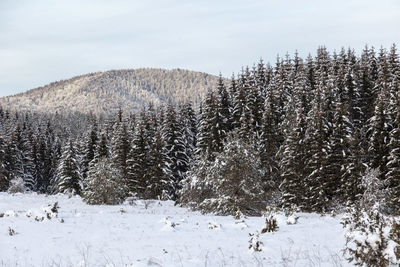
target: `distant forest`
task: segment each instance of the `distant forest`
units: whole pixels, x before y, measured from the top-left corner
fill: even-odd
[[[302,211],[327,212],[355,204],[367,195],[382,204],[382,209],[388,214],[400,214],[400,60],[394,44],[389,50],[365,47],[359,56],[351,48],[331,53],[323,46],[318,49],[315,57],[302,58],[297,55],[278,58],[274,66],[260,61],[252,67],[243,68],[238,75],[228,80],[221,77],[213,90],[209,90],[198,109],[189,102],[161,105],[146,104],[139,111],[121,110],[108,118],[76,113],[68,115],[10,111],[4,108],[0,110],[0,191],[19,192],[30,191],[49,194],[63,193],[80,195],[90,204],[118,204],[129,198],[152,199],[171,199],[182,205],[208,212],[256,215],[270,206]]]

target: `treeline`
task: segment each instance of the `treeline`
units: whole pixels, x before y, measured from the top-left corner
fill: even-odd
[[[378,52],[367,46],[358,57],[351,49],[331,54],[323,47],[319,48],[315,57],[300,58],[297,54],[278,59],[274,66],[260,62],[251,68],[245,68],[226,85],[221,77],[214,90],[209,91],[199,110],[195,111],[190,103],[157,107],[149,105],[136,114],[126,114],[121,110],[116,116],[105,119],[92,117],[86,131],[80,134],[68,135],[68,129],[54,131],[51,125],[38,118],[33,124],[29,116],[1,112],[2,143],[0,189],[7,190],[11,180],[20,177],[28,189],[45,193],[66,193],[81,194],[91,204],[112,204],[120,202],[127,197],[171,199],[194,208],[226,214],[243,213],[256,214],[269,205],[275,205],[288,209],[323,212],[357,203],[370,187],[363,178],[375,174],[386,213],[397,213],[400,209],[400,64],[395,45],[388,51],[382,48]]]

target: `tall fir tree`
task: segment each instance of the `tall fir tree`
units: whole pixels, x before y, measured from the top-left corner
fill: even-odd
[[[390,141],[388,145],[390,151],[389,154],[387,166],[388,171],[386,175],[386,183],[388,187],[389,195],[388,203],[392,213],[399,215],[400,211],[400,93],[399,91],[396,103],[396,116],[394,122],[394,127],[390,133]]]
[[[117,121],[114,126],[114,130],[112,135],[111,144],[111,157],[113,166],[116,170],[116,172],[120,174],[120,183],[125,184],[127,183],[127,159],[130,148],[129,139],[128,133],[126,125],[124,121],[121,122]],[[128,191],[123,194],[128,195]],[[119,119],[121,116],[119,114]]]
[[[76,157],[76,150],[73,143],[73,140],[70,138],[63,147],[61,157],[58,165],[55,183],[54,186],[54,193],[75,194],[80,195],[82,191],[83,187],[81,173],[79,172],[78,165]]]
[[[170,167],[172,178],[171,184],[168,187],[169,196],[172,200],[176,200],[178,196],[178,192],[180,188],[180,183],[183,178],[189,167],[189,159],[186,153],[185,143],[183,139],[183,131],[181,122],[179,122],[174,108],[170,103],[167,108],[166,114],[162,131],[162,136],[165,142],[166,150],[166,154],[170,161]]]
[[[141,123],[140,123],[133,134],[131,148],[128,154],[126,163],[127,167],[127,183],[129,191],[129,195],[135,196],[143,198],[149,181],[148,172],[148,144],[146,138],[145,126]]]
[[[98,128],[96,119],[93,119],[92,125],[90,130],[87,134],[85,138],[85,143],[82,167],[83,178],[85,178],[87,174],[89,166],[89,163],[93,160],[95,156],[96,146],[98,142]]]
[[[304,142],[306,141],[306,117],[301,106],[297,111],[296,119],[282,147],[282,158],[280,162],[280,170],[282,183],[280,185],[280,189],[282,193],[281,200],[281,205],[285,208],[292,209],[297,207],[304,208],[304,193],[306,190],[304,166],[306,166],[307,160],[306,146]]]

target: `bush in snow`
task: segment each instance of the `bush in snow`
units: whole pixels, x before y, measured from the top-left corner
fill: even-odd
[[[259,240],[259,235],[258,233],[254,234],[251,234],[249,233],[250,238],[249,243],[249,250],[253,252],[258,252],[262,251],[262,244],[264,244],[260,241]]]
[[[364,190],[364,192],[360,200],[360,205],[365,209],[370,209],[374,207],[380,211],[384,210],[386,194],[385,191],[385,186],[384,182],[379,179],[379,170],[375,169],[367,168],[365,175],[361,179],[362,186]]]
[[[237,133],[233,132],[228,137],[222,152],[217,154],[214,161],[207,164],[202,160],[199,161],[188,175],[181,192],[182,196],[182,202],[187,203],[192,201],[196,202],[195,207],[205,212],[214,212],[221,215],[234,215],[239,211],[246,215],[260,215],[260,211],[265,208],[265,198],[263,188],[263,175],[260,160],[258,154],[253,145],[239,138]]]
[[[266,223],[262,230],[261,229],[261,233],[272,232],[274,232],[278,230],[279,229],[276,218],[272,215],[269,215],[266,219]]]
[[[122,191],[122,187],[123,187],[119,173],[113,166],[111,160],[105,157],[103,157],[91,163],[89,167],[88,176],[84,182],[86,188],[83,194],[83,199],[89,204],[96,205],[100,205],[102,204],[111,205],[120,203],[124,200],[120,197],[123,196]]]
[[[287,225],[292,225],[297,224],[299,217],[300,216],[291,215],[287,217],[286,222]]]
[[[8,234],[11,236],[13,236],[17,234],[15,230],[10,227],[8,229]]]
[[[11,194],[18,193],[24,193],[28,190],[27,189],[24,182],[22,178],[18,177],[13,179],[10,181],[10,187],[9,187],[7,192]]]
[[[376,267],[393,266],[398,266],[400,263],[400,235],[399,222],[394,219],[388,219],[376,209],[364,210],[358,207],[351,210],[348,214],[344,216],[342,223],[346,231],[346,245],[344,249],[344,253],[349,262],[353,262],[358,266]]]

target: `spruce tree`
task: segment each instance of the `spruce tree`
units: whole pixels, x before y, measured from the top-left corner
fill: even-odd
[[[168,186],[169,197],[173,200],[176,200],[178,196],[178,192],[180,188],[180,183],[183,178],[189,167],[189,159],[186,153],[185,143],[183,139],[183,131],[181,122],[177,121],[177,116],[174,107],[170,104],[167,109],[166,115],[164,123],[162,132],[162,136],[165,142],[166,148],[166,153],[170,161],[170,167],[172,178],[172,182]]]
[[[264,188],[262,179],[263,175],[261,164],[258,154],[253,145],[240,138],[236,130],[230,133],[224,145],[224,150],[216,155],[215,161],[211,162],[198,156],[194,162],[191,169],[188,173],[186,179],[182,181],[182,187],[180,200],[182,204],[207,212],[215,212],[219,214],[232,215],[239,211],[245,214],[253,215],[259,214],[265,205]]]
[[[197,141],[196,137],[197,133],[197,118],[191,102],[189,102],[180,106],[180,119],[183,125],[184,132],[184,136],[183,137],[185,142],[186,152],[186,153],[190,159],[193,158],[195,151]]]
[[[120,179],[118,170],[112,167],[112,160],[106,157],[102,157],[92,162],[89,165],[87,178],[85,180],[85,190],[83,193],[83,198],[88,204],[95,205],[113,205],[118,204],[122,202],[124,198],[121,188],[121,186],[125,186],[120,184],[121,179]]]
[[[387,171],[387,165],[389,153],[389,147],[388,145],[389,141],[388,118],[386,109],[386,105],[387,101],[384,93],[382,92],[378,97],[377,102],[375,108],[374,115],[371,119],[369,124],[370,126],[369,130],[370,134],[370,144],[368,149],[368,153],[370,158],[370,167],[374,169],[378,169],[380,173],[379,178],[383,181],[385,178]]]
[[[85,143],[83,159],[82,166],[83,164],[82,170],[83,176],[85,179],[89,167],[89,163],[94,159],[95,155],[96,147],[98,140],[98,130],[97,123],[95,119],[93,119],[92,125],[90,130],[85,138],[86,143]]]
[[[400,101],[397,97],[397,108],[396,117],[394,122],[395,126],[390,133],[390,141],[388,145],[390,150],[387,165],[388,171],[386,175],[386,183],[388,187],[389,193],[388,203],[392,213],[399,214],[400,208]],[[400,91],[398,95],[400,98]]]
[[[145,129],[143,124],[139,124],[134,132],[132,141],[131,148],[128,154],[126,163],[127,167],[127,183],[129,190],[129,195],[131,195],[143,198],[147,185],[149,179],[148,174],[148,145],[146,140],[146,136]]]
[[[282,158],[280,162],[280,170],[282,183],[280,185],[280,190],[282,191],[281,204],[284,208],[292,209],[296,207],[303,208],[304,193],[307,189],[304,180],[305,176],[304,167],[307,161],[306,147],[304,143],[306,140],[306,117],[301,106],[297,111],[297,115],[294,124],[285,141],[282,147]]]
[[[250,74],[248,69],[247,67],[245,72],[242,68],[242,72],[240,75],[238,82],[237,88],[234,95],[233,94],[232,113],[232,122],[233,128],[240,128],[241,124],[241,123],[244,119],[249,120],[250,113],[248,111],[246,105],[246,96],[249,90],[249,78]]]
[[[309,154],[307,157],[308,161],[305,167],[305,171],[306,175],[305,180],[305,187],[309,189],[305,193],[304,200],[305,209],[313,211],[321,212],[327,209],[326,205],[328,202],[324,186],[327,180],[325,170],[328,147],[327,132],[327,127],[323,111],[322,103],[322,89],[320,84],[316,89],[314,96],[314,100],[312,104],[312,109],[309,113],[307,119],[307,132],[306,136],[307,150]]]
[[[116,170],[115,171],[120,174],[120,179],[121,179],[120,183],[127,184],[127,166],[126,164],[128,155],[130,148],[129,142],[129,138],[126,125],[124,121],[120,122],[119,121],[115,123],[113,128],[114,130],[112,135],[111,144],[111,157],[113,166]],[[125,194],[129,194],[126,191]]]
[[[2,135],[0,133],[0,192],[5,191],[8,189],[9,183],[8,177],[5,160],[6,157],[5,156],[6,151],[5,148],[5,141]]]
[[[329,149],[326,161],[326,180],[324,185],[324,189],[329,199],[335,201],[336,203],[341,202],[343,203],[346,196],[342,195],[343,194],[342,190],[345,186],[341,183],[345,183],[349,180],[357,178],[355,177],[350,177],[346,172],[349,166],[350,160],[349,161],[352,128],[349,117],[349,114],[345,106],[342,102],[338,101],[334,112],[333,129],[329,141]]]
[[[170,168],[170,160],[168,157],[164,140],[163,140],[160,132],[157,132],[154,137],[153,141],[150,145],[148,153],[148,166],[147,171],[148,181],[147,186],[145,192],[145,198],[150,199],[169,199],[168,185],[172,184],[173,180]]]
[[[278,132],[279,134],[278,126],[274,117],[274,110],[273,112],[274,105],[270,102],[274,100],[271,98],[266,98],[265,105],[263,115],[262,126],[258,144],[259,146],[259,152],[260,158],[265,174],[263,178],[266,192],[270,191],[277,187],[278,183],[279,168],[278,163],[278,158],[277,153],[278,153],[280,144],[279,143]]]
[[[83,187],[81,175],[78,169],[78,164],[76,158],[76,151],[72,139],[70,138],[67,143],[63,146],[62,151],[61,157],[58,165],[55,183],[54,186],[54,193],[75,194],[80,195],[82,191]]]

